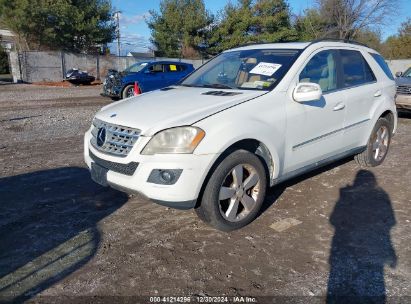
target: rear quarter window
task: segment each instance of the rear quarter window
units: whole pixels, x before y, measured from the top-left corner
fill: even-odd
[[[382,56],[378,54],[374,53],[369,53],[374,59],[382,69],[389,79],[394,80],[394,77],[390,69]]]

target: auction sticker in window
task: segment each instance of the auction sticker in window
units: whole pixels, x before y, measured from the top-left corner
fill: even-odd
[[[271,76],[283,65],[279,64],[263,62],[259,62],[249,73],[256,74],[267,76]]]

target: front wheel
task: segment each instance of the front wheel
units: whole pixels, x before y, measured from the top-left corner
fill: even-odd
[[[123,90],[122,95],[122,99],[127,99],[125,98],[133,97],[134,95],[134,85],[127,85]],[[139,90],[139,94],[143,93],[142,92],[140,87]]]
[[[385,118],[379,118],[376,123],[374,127],[368,142],[365,150],[361,153],[356,155],[355,159],[358,164],[365,167],[374,167],[380,165],[384,160],[388,152],[392,134],[392,129],[393,127],[389,120]]]
[[[205,188],[200,206],[195,210],[202,220],[214,227],[223,231],[229,231],[241,228],[254,220],[260,210],[265,197],[267,182],[267,176],[265,168],[260,159],[254,154],[244,150],[239,150],[234,152],[227,157],[220,163],[212,174]]]

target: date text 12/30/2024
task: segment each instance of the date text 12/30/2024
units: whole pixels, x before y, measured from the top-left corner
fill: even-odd
[[[223,296],[178,296],[177,297],[171,296],[156,296],[149,299],[150,303],[258,303],[256,297],[240,296],[235,296],[231,297]]]

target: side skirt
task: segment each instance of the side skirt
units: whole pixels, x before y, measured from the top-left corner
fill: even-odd
[[[309,165],[303,167],[299,169],[289,172],[285,174],[280,177],[271,180],[270,184],[271,188],[273,186],[281,183],[297,176],[304,174],[313,170],[324,166],[346,157],[360,153],[365,150],[366,146],[362,146],[357,148],[351,149],[345,152],[340,153]]]

